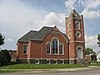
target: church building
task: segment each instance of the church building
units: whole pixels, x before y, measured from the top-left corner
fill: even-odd
[[[17,62],[20,63],[37,64],[75,64],[79,63],[79,59],[84,60],[85,58],[85,45],[84,32],[84,28],[83,15],[79,15],[74,8],[70,13],[70,15],[69,16],[65,18],[66,32],[66,34],[62,33],[56,26],[52,27],[47,27],[45,26],[38,31],[30,30],[32,31],[30,31],[19,39],[17,43]]]

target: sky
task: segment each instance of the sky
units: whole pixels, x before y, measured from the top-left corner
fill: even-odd
[[[38,30],[42,28],[44,26],[50,26],[52,27],[56,25],[59,29],[61,31],[64,33],[65,33],[65,17],[68,16],[72,9],[74,8],[78,13],[83,15],[84,19],[85,38],[85,47],[91,48],[95,51],[98,52],[100,49],[97,44],[97,36],[100,32],[100,0],[0,0],[0,33],[2,33],[5,37],[5,44],[2,46],[0,46],[1,49],[11,49],[16,50],[16,44],[18,40],[18,39],[31,30]]]

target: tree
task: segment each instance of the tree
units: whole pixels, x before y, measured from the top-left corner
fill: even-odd
[[[4,37],[5,39],[4,34],[3,36],[0,32],[0,45],[3,45],[4,43]]]
[[[95,55],[95,51],[94,53],[93,49],[89,48],[86,48],[85,51],[86,51],[86,55],[90,55],[91,54]]]
[[[100,34],[98,34],[98,38],[97,36],[98,42],[97,43],[99,46],[100,48]]]
[[[11,62],[11,57],[8,51],[6,50],[1,50],[0,53],[0,65],[5,65],[10,62]]]

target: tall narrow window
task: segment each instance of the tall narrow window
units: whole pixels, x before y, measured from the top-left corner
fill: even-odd
[[[60,43],[59,50],[59,54],[62,55],[64,54],[64,44],[62,43]]]
[[[70,31],[71,30],[70,23],[69,21],[67,27],[68,25],[68,31]]]
[[[24,53],[25,55],[27,53],[27,49],[28,45],[23,45]]]
[[[47,54],[50,55],[51,54],[50,47],[50,43],[47,43]]]
[[[79,21],[75,21],[75,28],[76,30],[80,30],[80,22]]]
[[[52,54],[58,54],[58,39],[56,38],[55,37],[52,41]]]

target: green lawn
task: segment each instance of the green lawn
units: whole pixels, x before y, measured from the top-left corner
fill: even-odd
[[[100,66],[100,62],[91,62],[91,66]]]
[[[6,73],[13,72],[24,72],[24,70],[15,70],[5,69],[1,70],[3,69],[0,69],[0,73],[4,73],[8,72]]]
[[[77,64],[14,64],[12,65],[8,65],[0,67],[0,69],[53,69],[66,68],[76,68],[85,67]]]

